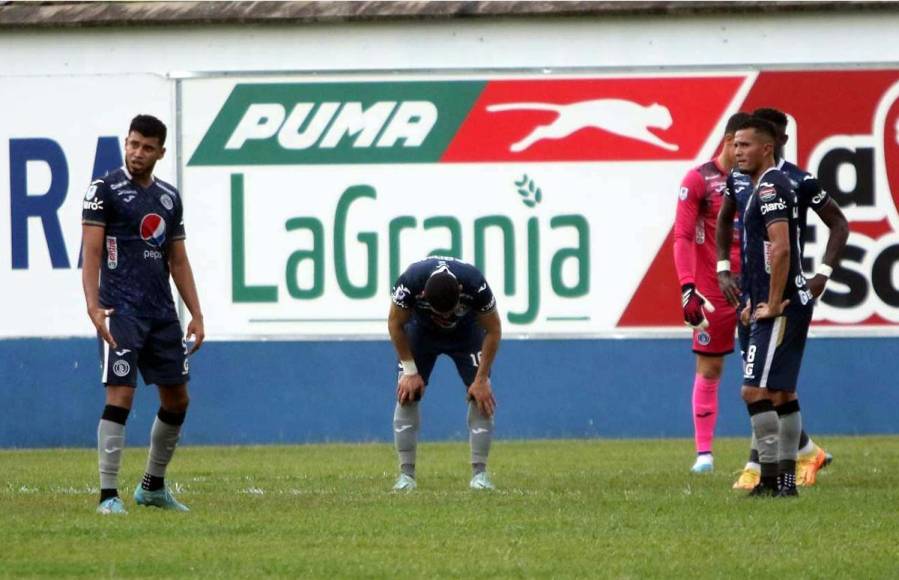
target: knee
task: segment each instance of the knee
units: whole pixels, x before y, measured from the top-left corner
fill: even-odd
[[[697,373],[706,380],[720,380],[723,370],[723,357],[718,357],[698,356]]]
[[[163,399],[161,406],[168,412],[181,414],[187,412],[190,402],[190,398],[186,391],[182,393],[171,393]]]
[[[798,401],[798,398],[795,393],[791,392],[777,391],[772,392],[772,401],[775,406],[780,406],[784,405],[793,401]]]
[[[111,386],[106,388],[106,405],[109,405],[130,410],[132,408],[135,388],[129,387],[121,387]]]
[[[741,396],[744,402],[748,404],[763,400],[768,398],[765,391],[757,387],[744,385],[741,389]]]

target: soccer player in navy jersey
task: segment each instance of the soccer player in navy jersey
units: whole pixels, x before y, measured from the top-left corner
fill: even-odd
[[[808,209],[812,208],[827,227],[829,232],[824,255],[815,275],[808,280],[808,287],[816,299],[823,293],[833,268],[838,264],[840,256],[848,238],[849,229],[847,220],[834,200],[822,189],[814,176],[784,159],[784,147],[788,139],[786,132],[787,118],[783,112],[772,108],[761,108],[753,111],[753,115],[773,123],[777,132],[775,151],[776,167],[786,174],[796,192],[799,209],[800,237],[800,251],[804,250],[807,214]],[[753,188],[749,177],[735,169],[729,176],[725,192],[726,196],[720,212],[716,237],[730,240],[732,219],[736,216],[738,228],[742,230],[742,216]],[[803,429],[801,433],[796,477],[798,486],[810,486],[816,483],[817,472],[831,462],[832,456],[815,443]],[[749,459],[734,484],[734,489],[752,489],[759,482],[760,472],[757,444],[754,437],[751,442]],[[726,255],[719,253],[719,285],[730,301],[738,301],[740,291],[725,261]],[[748,325],[738,325],[741,350],[745,355],[748,341]]]
[[[813,309],[813,298],[801,270],[799,208],[796,193],[786,175],[776,169],[774,157],[777,135],[775,127],[767,121],[754,117],[739,125],[734,142],[738,170],[751,177],[753,190],[747,202],[743,222],[745,262],[742,285],[749,299],[744,311],[750,318],[749,342],[744,359],[742,396],[747,405],[758,447],[761,478],[750,495],[787,497],[797,495],[795,480],[796,464],[801,428],[801,415],[796,390],[801,362]]]
[[[399,374],[396,391],[397,400],[393,424],[401,471],[393,490],[408,491],[417,487],[415,476],[417,438],[420,424],[419,404],[438,356],[444,354],[452,359],[466,388],[468,402],[468,422],[472,471],[471,488],[477,490],[494,490],[486,469],[494,428],[493,418],[496,405],[490,378],[491,369],[501,338],[501,323],[493,293],[481,272],[470,264],[448,257],[430,257],[410,265],[394,284],[388,322],[389,335],[399,358]]]
[[[135,504],[179,511],[190,511],[176,500],[164,483],[166,470],[172,458],[188,408],[189,356],[201,346],[205,337],[203,317],[190,263],[186,254],[182,199],[177,189],[153,176],[154,165],[165,155],[166,126],[158,119],[148,115],[138,115],[132,120],[125,144],[125,166],[91,183],[83,203],[83,283],[88,316],[96,328],[101,352],[101,381],[105,385],[106,403],[98,428],[100,502],[97,511],[102,514],[127,513],[118,492],[118,478],[125,441],[125,425],[132,406],[139,370],[145,383],[157,385],[161,404],[151,430],[149,456],[144,478],[134,491]],[[171,277],[192,317],[184,336],[174,305],[170,284]],[[188,348],[187,339],[194,338],[193,346]]]

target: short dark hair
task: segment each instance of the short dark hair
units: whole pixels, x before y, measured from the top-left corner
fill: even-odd
[[[764,119],[755,116],[751,116],[736,127],[736,131],[750,129],[754,129],[756,132],[765,134],[776,142],[778,138],[778,132],[773,123]]]
[[[433,309],[440,312],[447,312],[455,308],[458,303],[460,292],[458,280],[449,270],[445,265],[440,265],[430,276],[425,284],[424,293],[425,298],[430,304]]]
[[[788,119],[785,113],[777,109],[767,107],[765,108],[759,108],[753,111],[752,115],[761,119],[768,121],[777,127],[784,128],[788,125]]]
[[[160,141],[160,146],[164,146],[167,134],[167,129],[165,124],[157,118],[151,115],[139,114],[132,119],[128,132],[135,132],[139,133],[145,137],[156,138]]]
[[[752,116],[748,113],[740,111],[734,114],[729,118],[726,124],[725,131],[725,135],[729,135],[734,134],[738,130],[738,126],[746,120]]]

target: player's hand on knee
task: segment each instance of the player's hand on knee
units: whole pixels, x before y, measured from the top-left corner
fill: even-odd
[[[114,309],[107,309],[100,307],[88,309],[89,318],[104,341],[114,348],[116,348],[117,344],[110,332],[106,323],[106,319],[114,313]]]
[[[489,378],[480,379],[476,377],[475,380],[468,389],[468,393],[474,400],[482,414],[488,417],[492,417],[495,411],[496,403],[492,390]]]
[[[399,378],[396,391],[397,399],[400,405],[421,400],[425,386],[423,379],[420,374],[410,375],[403,374]]]
[[[682,301],[684,320],[685,324],[695,329],[703,329],[708,327],[708,321],[705,315],[705,311],[712,312],[715,310],[712,304],[697,290],[693,284],[687,284],[682,287]]]
[[[726,300],[735,308],[739,306],[740,290],[733,275],[728,271],[722,271],[717,274],[719,287]]]
[[[203,319],[201,318],[193,318],[188,325],[186,332],[185,339],[188,341],[192,340],[195,342],[188,352],[188,355],[191,355],[199,349],[205,340],[205,331]]]

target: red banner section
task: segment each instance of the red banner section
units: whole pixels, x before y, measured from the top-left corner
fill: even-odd
[[[690,160],[697,156],[745,78],[741,76],[546,80],[506,80],[489,82],[442,158],[442,162],[504,162]]]

